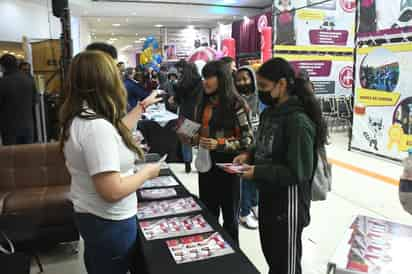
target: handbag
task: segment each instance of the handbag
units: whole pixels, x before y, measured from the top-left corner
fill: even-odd
[[[316,169],[314,175],[312,183],[312,201],[325,201],[327,198],[327,194],[331,191],[332,185],[332,171],[331,164],[328,162],[325,148],[321,148],[318,152],[318,161]]]

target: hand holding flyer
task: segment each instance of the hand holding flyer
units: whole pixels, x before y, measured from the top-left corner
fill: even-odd
[[[244,165],[231,163],[218,163],[215,165],[222,169],[226,172],[230,174],[236,174],[240,175],[243,174],[244,171],[243,170]]]
[[[195,136],[198,132],[201,126],[200,124],[183,117],[184,118],[179,119],[176,130],[177,134],[178,134],[191,138]]]

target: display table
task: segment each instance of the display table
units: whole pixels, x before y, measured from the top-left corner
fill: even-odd
[[[164,218],[169,218],[199,215],[203,216],[204,220],[212,227],[213,231],[211,234],[219,233],[227,244],[233,249],[233,253],[208,259],[185,263],[177,264],[170,252],[166,242],[172,239],[182,239],[182,237],[177,237],[165,238],[157,240],[147,240],[141,228],[141,223],[148,220],[139,220],[139,237],[141,244],[141,257],[138,258],[138,262],[146,267],[146,274],[212,274],[225,274],[229,273],[246,274],[255,274],[260,273],[240,249],[236,247],[230,237],[216,221],[203,204],[186,190],[177,177],[171,173],[180,185],[172,187],[176,189],[176,196],[165,199],[165,201],[178,198],[187,198],[191,197],[201,208],[195,212],[184,214],[170,215]],[[147,203],[149,200],[142,200],[139,193],[139,203]],[[155,219],[149,219],[149,221],[157,221],[160,217]],[[160,189],[158,188],[148,188],[151,189]]]
[[[328,265],[328,273],[341,274],[404,274],[411,273],[410,264],[410,256],[409,251],[412,245],[412,227],[366,216],[357,216],[353,221],[349,228],[346,232],[342,241]]]

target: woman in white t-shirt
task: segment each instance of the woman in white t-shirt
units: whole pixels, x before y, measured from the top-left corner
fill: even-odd
[[[152,95],[135,107],[130,113],[126,115],[126,92],[116,66],[112,58],[104,53],[96,51],[87,51],[77,55],[72,61],[68,76],[60,117],[62,128],[61,146],[65,156],[67,166],[71,175],[71,198],[73,202],[75,213],[75,220],[85,244],[84,258],[86,267],[89,274],[126,274],[128,270],[134,271],[131,263],[136,250],[137,226],[137,202],[136,191],[146,180],[159,176],[160,164],[150,164],[134,175],[134,164],[136,157],[143,158],[143,152],[132,139],[131,130],[135,125],[147,106],[157,102],[156,94]]]

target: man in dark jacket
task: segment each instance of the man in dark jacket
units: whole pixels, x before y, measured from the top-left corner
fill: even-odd
[[[33,114],[37,96],[35,84],[33,79],[24,73],[18,70],[17,60],[13,55],[7,54],[0,57],[0,65],[4,73],[4,77],[0,79],[0,129],[3,145],[29,144],[34,142],[34,118]]]
[[[127,68],[125,73],[125,77],[124,84],[127,91],[128,97],[128,105],[129,109],[133,109],[137,104],[139,101],[143,101],[149,94],[145,89],[142,84],[134,79],[135,71],[133,68]]]

